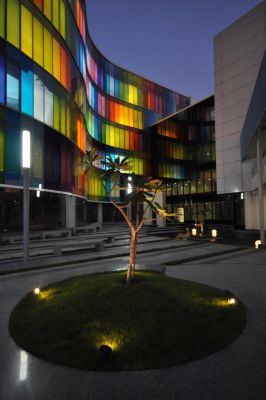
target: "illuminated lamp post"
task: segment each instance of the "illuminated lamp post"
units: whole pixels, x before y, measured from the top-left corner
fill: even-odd
[[[29,197],[30,193],[29,188],[29,177],[31,162],[31,150],[30,135],[30,131],[24,130],[22,132],[22,158],[23,180],[23,260],[26,265],[29,260],[29,215],[30,217],[29,210]]]

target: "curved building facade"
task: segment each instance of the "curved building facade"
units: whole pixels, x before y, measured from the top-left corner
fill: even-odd
[[[82,165],[82,161],[87,151],[94,147],[99,154],[111,156],[130,156],[133,167],[132,172],[138,175],[149,175],[151,171],[151,132],[145,129],[164,117],[181,109],[189,104],[189,98],[174,92],[114,65],[102,55],[93,43],[88,31],[86,19],[86,2],[79,0],[0,0],[0,202],[1,226],[20,226],[20,213],[22,180],[21,157],[21,131],[26,129],[31,131],[31,143],[32,163],[30,175],[31,197],[31,223],[35,224],[64,223],[63,215],[68,207],[65,203],[71,194],[84,201],[106,201],[104,189],[98,172],[84,173]],[[41,197],[36,200],[36,191],[42,187]],[[88,218],[83,215],[80,219]]]

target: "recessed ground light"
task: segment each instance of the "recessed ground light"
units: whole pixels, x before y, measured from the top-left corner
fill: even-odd
[[[34,295],[36,295],[36,296],[40,294],[40,289],[41,288],[37,287],[36,288],[35,287],[33,291]]]

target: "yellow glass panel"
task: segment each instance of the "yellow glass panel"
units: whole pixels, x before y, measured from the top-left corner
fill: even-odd
[[[110,145],[110,125],[107,124],[106,127],[106,142],[104,142],[108,145]]]
[[[129,103],[132,103],[133,105],[134,101],[134,87],[131,85],[127,85],[129,86],[128,89],[128,99]]]
[[[134,94],[133,92],[133,99],[134,97],[133,103],[136,105],[138,105],[138,88],[134,86],[133,89]]]
[[[44,50],[45,48],[44,57],[44,67],[51,75],[53,72],[53,53],[52,40],[52,36],[49,31],[45,28],[44,29]]]
[[[53,121],[53,125],[54,129],[58,130],[59,132],[60,126],[60,108],[59,101],[58,97],[54,94],[54,104],[53,111],[54,109]]]
[[[51,21],[52,19],[52,0],[44,0],[44,13],[47,18]]]
[[[53,40],[53,75],[56,79],[60,81],[60,46],[58,42],[54,37]]]
[[[110,126],[110,146],[115,146],[115,142],[114,127],[112,126]]]
[[[0,0],[0,37],[4,38],[5,36],[5,5],[5,0]]]
[[[33,49],[33,58],[35,62],[42,66],[43,66],[43,26],[38,19],[34,17],[33,22],[33,32],[34,36]]]
[[[22,5],[21,8],[21,50],[27,55],[31,58],[32,58],[32,15],[30,11]]]
[[[53,0],[53,23],[55,27],[56,27],[58,31],[59,29],[59,0]]]
[[[115,147],[120,147],[119,142],[119,128],[116,128],[115,126]]]
[[[64,0],[60,0],[60,31],[61,35],[65,38],[66,30],[66,15],[65,4]]]
[[[19,8],[19,4],[18,0],[8,0],[7,3],[7,41],[8,41],[12,44],[17,47],[19,47],[19,41],[20,37],[19,32],[20,34]]]

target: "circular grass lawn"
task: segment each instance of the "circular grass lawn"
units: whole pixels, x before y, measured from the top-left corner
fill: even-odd
[[[76,277],[44,287],[38,296],[31,293],[18,303],[11,315],[9,323],[10,332],[16,343],[27,351],[48,361],[71,367],[95,370],[139,370],[165,367],[187,362],[207,355],[221,349],[235,339],[241,332],[245,325],[246,318],[244,308],[238,300],[234,305],[227,303],[232,294],[192,282],[174,279],[155,272],[137,272],[132,283],[129,287],[125,285],[125,272],[113,272]]]

